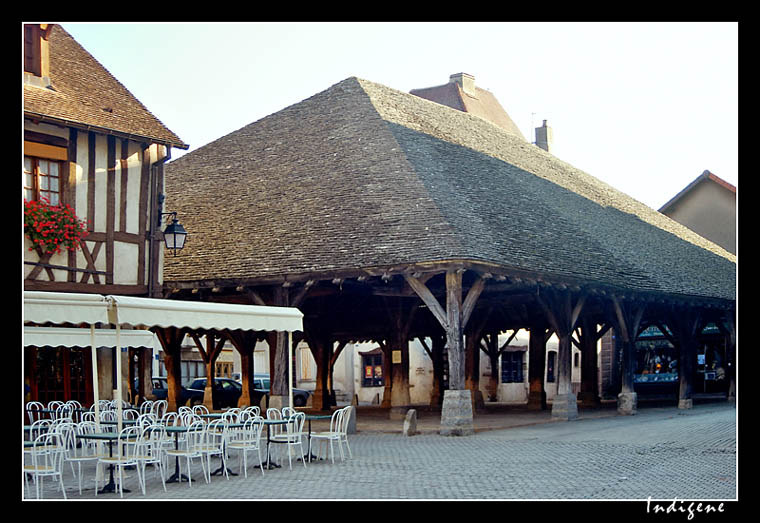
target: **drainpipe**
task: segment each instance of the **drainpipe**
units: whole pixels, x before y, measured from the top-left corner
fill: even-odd
[[[157,229],[160,229],[161,212],[162,208],[164,195],[159,189],[158,182],[159,168],[163,168],[164,164],[171,159],[171,145],[166,145],[166,155],[151,165],[150,184],[150,194],[151,210],[149,220],[149,238],[148,297],[154,297],[156,283],[158,272],[156,249]]]

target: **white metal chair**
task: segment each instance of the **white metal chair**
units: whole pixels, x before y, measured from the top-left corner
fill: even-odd
[[[242,427],[236,428],[230,428],[228,433],[227,450],[242,453],[242,455],[239,459],[240,468],[244,471],[244,475],[247,479],[247,453],[250,451],[256,451],[259,459],[259,464],[262,474],[264,473],[263,461],[261,455],[261,436],[263,428],[263,419],[259,416],[252,416],[245,420]]]
[[[60,430],[63,440],[65,450],[64,457],[64,462],[68,462],[71,467],[73,476],[78,480],[79,495],[82,491],[82,462],[95,461],[104,454],[100,451],[100,447],[94,442],[90,440],[78,439],[77,436],[96,432],[96,427],[94,422],[84,421],[74,425],[64,425]],[[76,462],[77,470],[73,469]]]
[[[187,485],[191,486],[192,479],[191,476],[191,460],[197,458],[201,458],[201,463],[205,474],[205,465],[199,448],[203,441],[205,426],[202,421],[195,421],[189,426],[185,436],[185,443],[184,447],[167,449],[165,454],[169,457],[185,458],[187,466],[187,471],[189,480]],[[178,466],[182,461],[178,460]]]
[[[143,482],[140,478],[140,471],[136,457],[136,453],[137,443],[140,435],[139,428],[135,426],[130,426],[121,430],[115,443],[116,448],[112,455],[105,456],[99,456],[96,468],[99,469],[101,465],[112,466],[118,470],[118,486],[121,498],[123,496],[123,472],[125,468],[134,466],[137,470],[138,474],[138,482]],[[95,492],[97,496],[99,474],[96,469],[96,479]]]
[[[260,416],[260,408],[257,406],[250,406],[240,410],[238,417],[238,421],[242,423],[246,421],[250,418]]]
[[[305,421],[305,415],[302,411],[288,417],[288,421],[285,425],[285,431],[275,435],[270,435],[270,442],[273,443],[283,444],[288,454],[289,464],[289,469],[292,470],[292,452],[296,447],[300,447],[300,455],[305,468],[306,466],[306,460],[303,448],[302,439],[304,435],[303,430],[303,425]]]
[[[29,493],[28,477],[31,476],[35,484],[37,500],[42,498],[44,477],[57,477],[65,500],[66,494],[62,478],[64,448],[61,434],[57,432],[48,432],[41,435],[35,439],[28,456],[24,464],[22,473],[27,491]]]
[[[229,476],[226,464],[225,447],[228,435],[227,430],[228,424],[222,419],[212,421],[205,425],[202,440],[197,449],[206,460],[205,475],[206,482],[210,484],[211,464],[211,456],[220,456],[222,463],[222,470],[229,481]]]
[[[137,476],[141,478],[140,487],[144,496],[146,492],[146,476],[145,469],[147,464],[152,464],[160,475],[164,491],[166,491],[165,478],[165,470],[163,460],[163,444],[167,437],[165,426],[159,423],[149,425],[145,425],[140,428],[140,436],[137,443],[135,451],[135,458],[142,473]]]
[[[209,410],[206,406],[201,404],[202,405],[194,405],[192,408],[192,413],[198,415],[209,414]]]
[[[335,451],[333,447],[333,441],[340,447],[341,458],[343,458],[342,446],[341,448],[340,445],[341,433],[340,433],[343,416],[345,412],[344,409],[338,409],[331,415],[329,430],[314,432],[311,435],[311,440],[315,440],[319,442],[319,447],[317,456],[318,460],[321,455],[322,444],[329,443],[329,452],[333,465],[335,461]],[[311,454],[308,459],[311,461]]]
[[[153,401],[151,400],[144,400],[139,406],[139,414],[141,415],[149,413],[153,412],[152,411],[153,405]]]
[[[168,404],[167,400],[154,400],[151,405],[151,413],[155,415],[160,420],[167,411]]]
[[[342,457],[343,455],[342,444],[345,444],[348,451],[349,458],[353,458],[352,453],[348,441],[347,433],[353,409],[356,408],[352,405],[348,405],[342,409],[344,412],[341,418],[340,433],[339,444]]]
[[[26,409],[29,420],[29,425],[33,424],[37,420],[43,419],[43,414],[41,411],[46,407],[41,402],[35,401],[31,401],[26,404]]]

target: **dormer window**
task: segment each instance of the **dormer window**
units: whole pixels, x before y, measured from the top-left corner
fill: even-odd
[[[51,24],[24,24],[24,67],[25,77],[29,80],[40,78],[46,81],[49,74],[49,50],[47,40]]]

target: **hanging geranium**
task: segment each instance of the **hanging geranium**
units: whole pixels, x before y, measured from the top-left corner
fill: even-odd
[[[69,204],[52,205],[43,199],[39,201],[33,200],[29,201],[24,199],[24,234],[32,243],[31,251],[38,247],[45,253],[60,253],[62,248],[69,250],[75,250],[79,248],[83,239],[88,233],[86,229],[86,222],[77,218]]]

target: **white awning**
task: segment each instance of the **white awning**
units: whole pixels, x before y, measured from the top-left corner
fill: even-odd
[[[117,345],[115,329],[96,329],[93,342],[89,329],[52,327],[44,327],[24,326],[23,335],[24,346],[31,346],[42,347],[46,346],[55,347],[90,347],[94,343],[94,347],[113,347]],[[119,344],[123,347],[151,347],[158,350],[161,346],[156,337],[151,331],[143,330],[121,330]]]
[[[62,324],[67,323],[76,324],[85,323],[91,325],[97,323],[109,324],[108,303],[105,297],[97,294],[83,294],[35,291],[24,291],[24,322],[42,324],[47,323]]]
[[[91,325],[98,323],[117,325],[131,325],[137,328],[166,327],[183,327],[196,329],[274,331],[292,332],[303,330],[303,314],[297,308],[183,301],[123,296],[32,291],[24,291],[24,322],[40,324],[48,323],[61,324],[67,323],[76,324],[84,323]]]
[[[302,322],[303,314],[298,309],[289,307],[278,307],[202,302],[195,302],[109,295],[107,298],[111,304],[111,323],[145,328],[158,327],[175,327],[212,330],[239,330],[295,332],[303,330]]]

